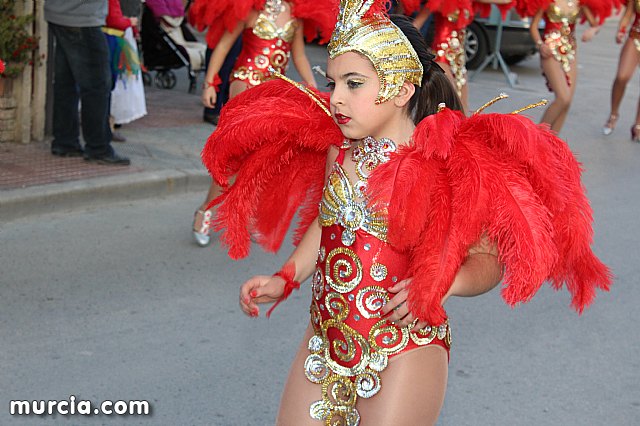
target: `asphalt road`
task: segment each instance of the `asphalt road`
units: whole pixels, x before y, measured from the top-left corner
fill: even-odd
[[[248,261],[229,262],[216,244],[205,250],[190,242],[190,216],[204,194],[192,194],[115,204],[102,208],[36,216],[0,225],[0,424],[49,424],[272,425],[287,369],[304,330],[310,296],[308,285],[278,308],[270,320],[244,318],[237,307],[237,287],[248,275],[277,271],[287,254],[286,248],[277,257],[255,250]],[[599,295],[594,305],[580,317],[569,309],[569,294],[545,288],[529,303],[512,310],[503,303],[497,290],[478,298],[451,300],[447,307],[452,322],[454,339],[447,396],[440,425],[636,425],[640,420],[640,355],[638,263],[640,192],[640,145],[627,140],[639,93],[636,79],[629,88],[618,130],[608,138],[599,133],[607,114],[609,90],[616,66],[618,47],[612,44],[614,25],[608,25],[593,44],[580,46],[581,73],[574,107],[563,134],[585,166],[584,181],[595,212],[595,252],[612,268],[617,277],[611,293]],[[68,400],[70,395],[95,402],[106,400],[148,400],[153,408],[150,416],[9,416],[9,400]],[[547,96],[535,57],[512,69],[518,73],[520,86],[509,90],[500,72],[486,71],[471,84],[473,108],[500,92],[507,89],[513,98],[492,109],[505,112]],[[540,110],[530,113],[536,119]]]

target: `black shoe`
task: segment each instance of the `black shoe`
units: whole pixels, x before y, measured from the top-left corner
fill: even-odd
[[[60,148],[53,148],[52,146],[51,151],[52,155],[62,157],[79,157],[83,156],[84,153],[82,149],[65,150]]]
[[[94,162],[105,165],[130,165],[130,159],[125,157],[120,156],[115,153],[112,154],[98,157],[94,157],[85,155],[84,157],[85,161]]]
[[[209,123],[213,125],[217,125],[218,123],[219,115],[217,114],[204,114],[203,117],[203,121]]]

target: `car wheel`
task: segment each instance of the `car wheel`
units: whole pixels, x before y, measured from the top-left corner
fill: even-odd
[[[467,64],[466,62],[466,67],[472,70],[478,68],[481,63],[485,60],[489,50],[488,40],[482,27],[477,22],[472,22],[467,28],[466,32],[465,49]]]

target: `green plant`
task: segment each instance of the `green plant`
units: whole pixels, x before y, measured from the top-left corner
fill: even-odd
[[[38,48],[38,38],[30,34],[27,30],[27,26],[33,22],[34,15],[16,16],[14,8],[15,0],[0,0],[0,58],[6,62],[6,68],[2,76],[8,78],[18,76],[26,66],[34,64],[34,57],[37,62],[41,59],[36,55]]]

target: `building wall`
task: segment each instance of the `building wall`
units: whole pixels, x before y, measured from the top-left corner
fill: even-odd
[[[45,108],[47,92],[47,66],[48,54],[39,62],[34,57],[34,63],[40,62],[42,64],[34,66],[27,66],[21,75],[12,80],[12,100],[4,103],[16,105],[13,142],[28,143],[34,140],[39,142],[45,138],[45,127],[46,115]],[[48,29],[44,17],[44,2],[35,0],[23,0],[15,3],[15,11],[17,15],[34,14],[35,20],[30,29],[33,35],[39,38],[39,54],[48,52]],[[7,139],[11,139],[10,135]]]

